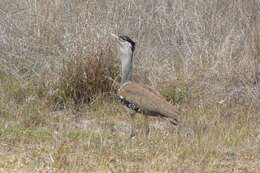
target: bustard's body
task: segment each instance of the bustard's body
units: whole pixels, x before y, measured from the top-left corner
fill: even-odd
[[[156,91],[145,85],[132,81],[133,61],[133,53],[135,49],[135,43],[129,37],[125,36],[119,36],[112,34],[119,42],[120,56],[121,63],[122,77],[120,88],[119,88],[117,93],[118,97],[121,102],[125,107],[130,115],[132,120],[133,120],[135,113],[140,113],[146,116],[155,116],[163,118],[169,120],[172,124],[177,125],[178,122],[177,117],[177,112],[175,107],[169,103],[160,95],[158,91]],[[134,129],[134,121],[132,124],[131,136],[135,136]],[[147,127],[146,131],[148,135],[149,132],[149,128],[147,123]]]

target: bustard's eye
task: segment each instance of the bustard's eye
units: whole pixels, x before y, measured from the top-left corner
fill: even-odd
[[[133,52],[135,48],[135,42],[132,40],[127,36],[121,35],[123,36],[119,36],[120,40],[121,41],[125,43],[129,43],[129,45],[131,48]]]
[[[127,41],[124,37],[120,37],[120,40],[123,41]]]

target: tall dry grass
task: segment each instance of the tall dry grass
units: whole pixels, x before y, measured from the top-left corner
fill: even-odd
[[[259,20],[260,2],[256,0],[199,0],[195,1],[169,0],[133,0],[129,1],[111,0],[94,0],[90,1],[78,0],[26,0],[0,0],[0,172],[87,172],[251,172],[260,172],[259,148],[260,70],[260,29]],[[173,130],[164,122],[151,120],[151,137],[143,140],[142,136],[130,141],[126,139],[129,128],[124,112],[112,99],[105,100],[104,93],[111,92],[116,88],[113,81],[119,79],[119,61],[116,57],[116,44],[110,36],[110,32],[128,35],[138,43],[135,55],[135,73],[144,74],[151,87],[158,89],[168,100],[178,105],[180,109],[180,128]],[[138,118],[137,127],[142,133],[142,119]],[[73,112],[73,107],[79,111]]]
[[[1,2],[1,72],[13,76],[18,80],[22,80],[35,77],[40,78],[44,74],[58,75],[64,61],[76,57],[83,57],[95,52],[103,45],[114,45],[109,35],[112,32],[130,35],[137,43],[137,48],[135,61],[137,69],[148,71],[148,77],[155,88],[162,87],[164,83],[183,81],[191,91],[199,92],[200,99],[211,95],[219,100],[226,100],[237,94],[247,102],[258,102],[259,96],[258,88],[259,74],[259,2],[254,0],[246,1],[223,1],[219,0],[191,1],[132,1],[54,1],[6,1]],[[254,96],[249,100],[248,95]]]

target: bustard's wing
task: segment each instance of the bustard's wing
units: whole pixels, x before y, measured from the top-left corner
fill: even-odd
[[[159,116],[171,119],[173,124],[177,124],[177,111],[176,107],[175,107],[169,103],[156,91],[144,85],[133,82],[127,82],[120,87],[117,94],[123,98],[128,102],[135,104],[140,108],[143,113],[148,115],[155,116]]]

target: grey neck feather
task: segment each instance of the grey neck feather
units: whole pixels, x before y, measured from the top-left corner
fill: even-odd
[[[122,66],[122,74],[121,85],[127,82],[127,81],[131,81],[132,80],[133,66],[133,52],[130,52],[126,53],[122,53],[121,58],[120,56],[122,65],[121,68]]]

